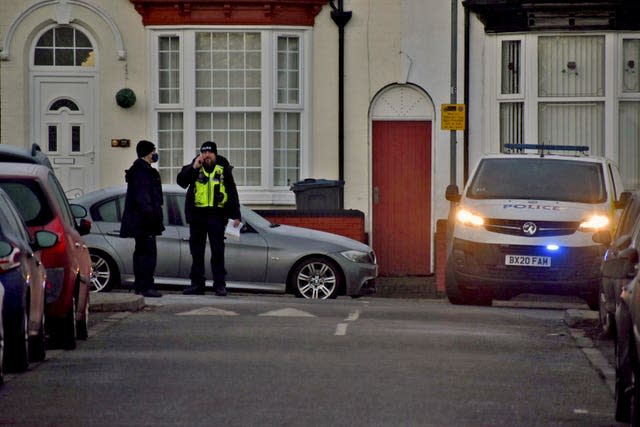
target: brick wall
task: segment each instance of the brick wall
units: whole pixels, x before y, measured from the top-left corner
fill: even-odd
[[[271,222],[323,231],[341,235],[367,244],[368,239],[364,227],[364,215],[361,211],[355,210],[328,210],[324,211],[318,210],[257,210],[255,211]]]

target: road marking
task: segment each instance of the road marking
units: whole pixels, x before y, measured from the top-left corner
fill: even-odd
[[[337,324],[336,329],[334,335],[338,336],[342,336],[346,335],[348,324],[349,323],[341,323]],[[360,312],[360,310],[356,310],[352,312],[345,318],[345,322],[350,322],[355,321],[359,318]]]
[[[336,328],[334,335],[338,336],[342,336],[346,335],[346,333],[348,325],[347,323],[339,323]]]
[[[358,319],[360,314],[360,310],[356,310],[348,315],[348,317],[344,320],[349,321],[354,321]]]
[[[266,316],[287,317],[316,317],[315,315],[299,310],[291,308],[284,308],[286,309],[275,310],[266,312],[258,315],[261,316]]]
[[[215,316],[233,316],[238,315],[238,313],[231,311],[216,308],[212,307],[204,307],[180,313],[177,313],[177,315],[182,316],[196,316],[200,315]]]

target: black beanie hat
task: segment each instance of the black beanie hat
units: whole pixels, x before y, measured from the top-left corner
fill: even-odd
[[[152,142],[145,140],[141,140],[137,143],[136,148],[136,152],[138,157],[141,158],[146,156],[155,150],[155,146]]]
[[[206,151],[210,151],[217,155],[217,146],[215,142],[211,141],[206,141],[201,145],[200,150],[201,153]]]

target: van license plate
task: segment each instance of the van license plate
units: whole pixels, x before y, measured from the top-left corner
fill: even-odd
[[[551,267],[551,257],[545,256],[509,255],[505,255],[505,265],[521,266],[542,267]]]

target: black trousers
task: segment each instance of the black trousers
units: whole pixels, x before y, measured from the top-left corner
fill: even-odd
[[[225,250],[224,239],[224,232],[226,225],[226,218],[216,215],[208,215],[203,218],[201,217],[192,219],[190,226],[190,250],[192,257],[192,265],[190,275],[191,284],[201,288],[205,288],[205,259],[206,241],[208,236],[211,252],[211,265],[212,277],[214,284],[214,288],[223,288],[226,286],[225,279],[226,275],[224,254]]]
[[[156,236],[152,235],[150,236],[140,236],[135,238],[135,247],[133,255],[133,264],[135,280],[135,290],[138,292],[144,292],[154,288],[154,274],[157,262],[157,255]]]

